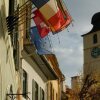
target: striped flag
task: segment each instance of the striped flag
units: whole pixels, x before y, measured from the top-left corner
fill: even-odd
[[[48,2],[50,0],[32,0],[33,4],[39,9],[40,8]]]
[[[68,12],[66,11],[65,10],[66,14],[66,19],[64,24],[61,28],[61,29],[66,28],[67,28],[72,21],[72,19]]]
[[[59,20],[57,12],[58,13],[59,13],[59,9],[57,5],[57,2],[54,0],[48,0],[48,2],[43,5],[44,6],[39,7],[39,10],[41,14],[44,18],[45,20],[54,32],[55,30],[55,25],[57,28],[57,23],[59,27],[58,19]],[[50,19],[52,19],[55,18],[56,21],[52,22],[54,23],[50,22],[52,20],[48,21]],[[37,0],[37,1],[38,1],[39,0]],[[41,0],[41,1],[42,1],[43,0]],[[34,4],[35,6],[35,3]],[[52,17],[53,17],[53,18],[52,18]]]
[[[69,13],[63,0],[56,0],[59,8],[60,8],[61,11],[63,15],[65,22],[63,26],[61,27],[61,31],[62,30],[68,27],[68,26],[72,21],[72,19]]]
[[[39,11],[40,10],[36,10],[35,12],[34,10],[35,17],[34,15],[33,19],[37,27],[40,37],[43,38],[47,35],[48,35],[48,34],[50,31],[49,27],[47,26],[45,22],[43,17]]]
[[[56,14],[59,10],[56,0],[49,0],[47,3],[40,8],[39,9],[39,10],[46,20],[48,20]]]
[[[64,8],[63,10],[63,4],[62,6],[61,0],[60,1],[60,3],[58,4],[59,3],[55,0],[42,0],[44,1],[41,0],[40,4],[41,2],[42,4],[42,5],[38,7],[37,7],[42,16],[45,20],[44,20],[46,23],[51,29],[51,31],[56,33],[57,32],[63,29],[69,25],[71,21],[70,20],[68,15],[65,10]],[[39,2],[39,0],[36,1]],[[34,3],[36,6],[35,2]],[[37,4],[39,4],[38,2]],[[59,5],[60,4],[60,7]]]

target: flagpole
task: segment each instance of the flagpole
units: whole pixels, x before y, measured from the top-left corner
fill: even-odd
[[[15,13],[15,15],[18,15],[18,17],[15,16],[13,16],[16,17],[13,21],[13,23],[12,24],[8,26],[9,29],[8,29],[9,31],[8,32],[10,32],[12,29],[9,28],[15,27],[16,24],[16,21],[18,23],[18,27],[26,22],[29,21],[34,18],[30,16],[34,13],[30,11],[30,12],[28,12],[25,10],[27,8],[27,6],[25,6],[28,2],[32,0],[29,0],[23,4],[22,6],[20,6],[18,10],[14,12]],[[20,11],[18,11],[20,9],[25,6],[25,9],[23,10],[22,11],[25,11],[24,13],[21,14],[21,10]],[[51,31],[53,32],[53,30],[52,31],[51,24],[47,22],[47,23],[45,23],[46,25],[50,27]],[[32,11],[35,7],[31,9]],[[29,5],[29,7],[32,5]],[[25,17],[24,19],[23,17]],[[7,19],[9,21],[9,19]],[[45,19],[44,20],[46,22]],[[18,13],[16,14],[16,13]],[[19,19],[21,19],[19,20]],[[60,2],[60,1],[59,1]],[[19,13],[18,12],[19,12]],[[9,23],[8,24],[9,24]]]
[[[31,0],[29,0],[27,1],[22,5],[18,8],[20,9],[26,5],[29,1],[31,2]],[[17,13],[17,9],[16,11],[13,12],[16,13]]]
[[[24,16],[25,17],[31,16],[33,13],[32,11],[30,14],[29,12],[25,12],[22,15],[21,14],[18,14],[19,15],[18,19],[21,19]],[[22,21],[23,19],[18,21],[18,22]],[[27,13],[29,13],[30,15],[27,15]],[[35,7],[30,10],[33,10]],[[18,11],[17,12],[18,12]],[[21,16],[20,16],[21,15]],[[25,15],[26,15],[26,16]],[[9,17],[9,16],[8,17]],[[16,16],[15,16],[16,17]]]
[[[19,15],[25,11],[26,11],[27,8],[32,6],[32,4],[28,5],[27,5],[23,8],[21,9],[23,10],[19,10]],[[17,10],[16,13],[12,13],[15,15],[13,16],[17,16]],[[31,9],[32,11],[35,7],[35,5],[33,9]]]

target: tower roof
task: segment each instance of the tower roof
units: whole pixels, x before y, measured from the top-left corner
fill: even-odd
[[[100,12],[96,13],[95,13],[92,18],[91,23],[93,26],[92,30],[91,31],[87,33],[82,35],[83,36],[88,35],[89,34],[100,30]]]
[[[91,23],[92,24],[95,26],[99,24],[100,26],[100,12],[99,12],[95,14],[94,14],[92,18]]]

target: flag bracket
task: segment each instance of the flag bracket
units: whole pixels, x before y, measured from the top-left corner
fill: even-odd
[[[30,92],[26,93],[22,93],[18,94],[10,93],[12,94],[7,94],[5,95],[11,99],[12,100],[14,100],[18,97],[16,96],[23,95],[21,96],[26,96],[27,100],[31,100],[28,96],[28,95]]]

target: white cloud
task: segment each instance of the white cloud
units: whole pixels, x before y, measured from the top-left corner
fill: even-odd
[[[67,54],[67,52],[70,53],[74,52],[73,51],[71,48],[67,49],[69,48],[65,48],[57,47],[58,48],[53,48],[56,53],[65,54]]]

